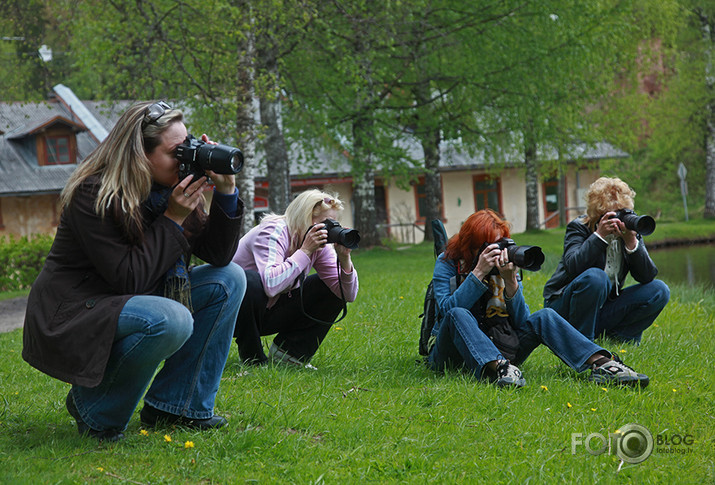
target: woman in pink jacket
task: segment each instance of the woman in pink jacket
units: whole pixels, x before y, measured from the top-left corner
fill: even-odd
[[[357,231],[348,231],[336,224],[337,215],[343,208],[342,201],[320,190],[309,190],[300,194],[289,204],[284,215],[269,214],[241,239],[233,260],[245,270],[247,281],[247,291],[240,309],[234,334],[241,359],[248,364],[259,365],[270,360],[298,367],[314,368],[309,362],[347,302],[355,301],[358,290],[357,273],[351,261],[351,248],[356,247]],[[276,334],[267,358],[262,347],[261,336]],[[348,235],[347,241],[337,242],[335,234]],[[308,275],[313,267],[316,273]]]

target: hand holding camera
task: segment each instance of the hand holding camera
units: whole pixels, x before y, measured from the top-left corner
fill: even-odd
[[[327,242],[328,232],[323,223],[317,223],[309,227],[304,236],[300,249],[309,256],[310,256],[316,251],[320,250]]]

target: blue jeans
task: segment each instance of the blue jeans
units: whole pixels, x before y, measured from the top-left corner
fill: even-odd
[[[204,265],[195,268],[190,272],[193,314],[179,302],[159,296],[143,295],[134,296],[125,304],[118,319],[116,335],[102,382],[95,388],[73,386],[71,390],[77,408],[82,418],[90,428],[101,431],[111,429],[124,430],[145,391],[145,403],[166,412],[195,419],[205,419],[213,416],[214,401],[230,347],[237,315],[246,287],[245,274],[239,266],[231,264],[224,267]],[[163,360],[164,364],[158,375],[153,375]]]
[[[636,284],[621,290],[619,296],[614,299],[609,298],[612,288],[612,283],[603,270],[596,268],[589,268],[567,285],[561,295],[545,302],[545,306],[555,310],[585,336],[592,340],[596,337],[604,335],[618,340],[638,344],[641,340],[643,331],[651,325],[669,301],[670,293],[668,286],[658,279],[644,284]]]
[[[427,358],[432,370],[442,371],[446,368],[464,368],[477,377],[481,377],[486,363],[504,358],[490,339],[479,327],[477,319],[469,310],[462,308],[453,308],[447,314],[437,332],[435,344]],[[549,309],[544,309],[533,313],[515,329],[520,339],[516,360],[512,363],[517,366],[524,362],[534,349],[543,343],[568,366],[580,373],[588,368],[586,361],[596,353],[610,355],[605,350],[584,337],[554,311]]]

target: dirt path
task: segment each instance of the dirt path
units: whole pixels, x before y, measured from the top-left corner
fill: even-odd
[[[24,320],[25,312],[27,301],[27,296],[13,298],[12,299],[0,300],[0,333],[8,332],[22,327]]]

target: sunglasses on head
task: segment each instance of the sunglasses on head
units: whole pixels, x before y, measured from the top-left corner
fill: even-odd
[[[172,109],[170,105],[163,101],[159,101],[150,105],[146,108],[144,113],[144,117],[142,121],[142,130],[149,124],[154,123],[164,115],[167,111]]]

